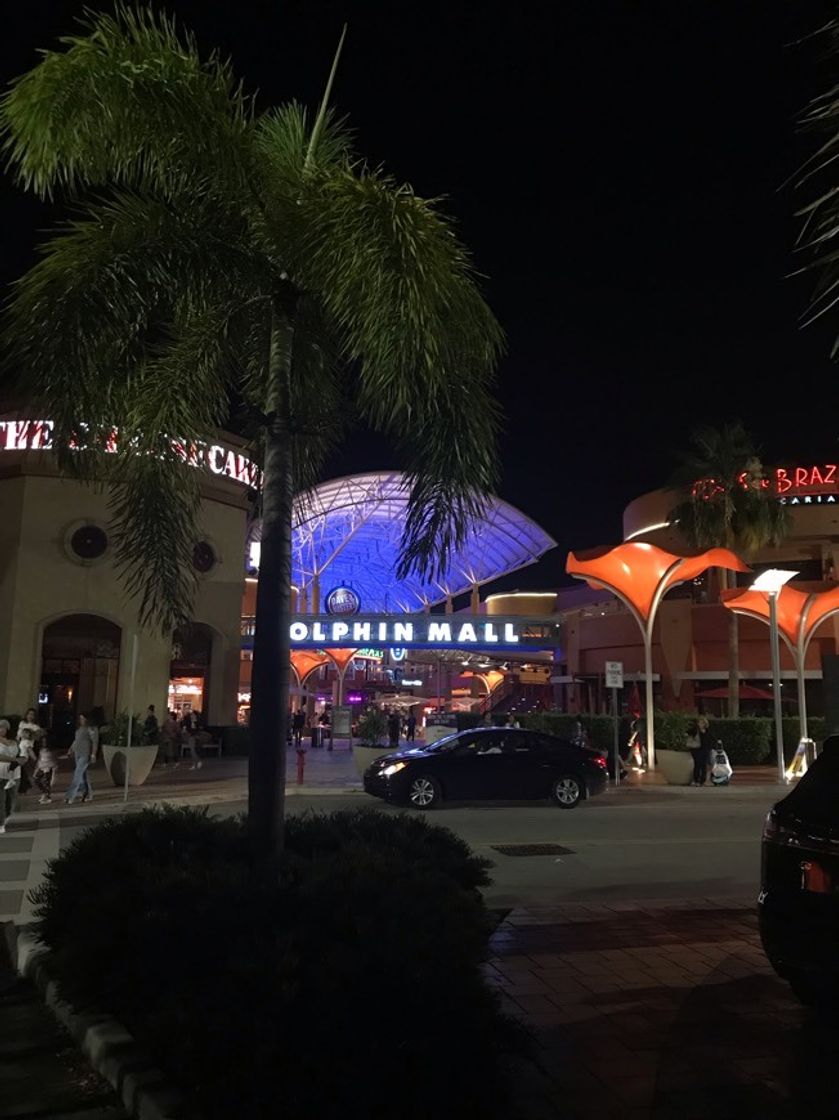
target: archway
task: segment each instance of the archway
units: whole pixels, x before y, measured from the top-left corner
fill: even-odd
[[[38,699],[40,720],[52,730],[56,747],[65,748],[72,741],[79,714],[101,706],[107,719],[115,715],[122,630],[118,625],[98,615],[80,613],[63,616],[44,628],[42,643],[41,680]]]
[[[213,686],[212,673],[214,646],[214,632],[209,625],[198,622],[191,622],[174,631],[170,667],[168,693],[168,708],[181,720],[190,710],[202,714],[207,719],[210,693]]]

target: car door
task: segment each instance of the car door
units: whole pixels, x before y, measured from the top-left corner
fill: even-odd
[[[461,737],[456,747],[448,753],[440,772],[447,797],[451,799],[474,800],[504,797],[505,773],[505,758],[503,752],[503,740],[500,732],[490,731],[477,731]]]
[[[523,730],[509,729],[505,734],[503,746],[503,754],[506,764],[504,797],[511,799],[532,799],[546,797],[550,791],[552,767],[551,760],[546,754],[541,738]]]

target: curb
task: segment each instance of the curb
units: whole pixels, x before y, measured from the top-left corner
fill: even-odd
[[[104,1014],[80,1013],[58,996],[56,983],[49,975],[49,954],[27,927],[8,922],[4,928],[11,961],[17,972],[34,983],[52,1014],[73,1039],[90,1064],[114,1089],[128,1113],[140,1120],[177,1120],[183,1099],[181,1094],[168,1085],[162,1072],[155,1068],[125,1028],[116,1020]]]

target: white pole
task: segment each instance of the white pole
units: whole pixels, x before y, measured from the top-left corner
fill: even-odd
[[[771,592],[767,594],[769,599],[771,663],[773,686],[773,697],[778,771],[779,781],[784,783],[785,779],[781,698],[779,635],[777,617],[777,594]]]
[[[806,654],[800,640],[796,647],[796,660],[798,695],[800,734],[800,739],[808,738],[808,728],[806,702],[805,671],[804,667]]]
[[[618,691],[616,687],[612,687],[612,694],[613,737],[614,757],[614,782],[616,789],[620,784],[620,773],[621,763],[619,753],[619,731],[618,708]]]
[[[128,720],[125,765],[124,802],[128,800],[130,761],[132,738],[135,695],[136,672],[138,656],[138,637],[135,632],[132,636],[132,647],[129,690]]]
[[[645,663],[645,669],[646,725],[646,741],[647,765],[650,771],[655,769],[654,716],[652,656],[652,638],[651,627],[644,629]]]

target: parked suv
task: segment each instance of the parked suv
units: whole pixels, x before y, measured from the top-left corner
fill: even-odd
[[[761,888],[759,899],[760,931],[765,953],[779,976],[787,980],[800,999],[808,1005],[830,1009],[839,1006],[839,825],[839,734],[826,739],[821,753],[793,790],[769,811],[763,832]]]

